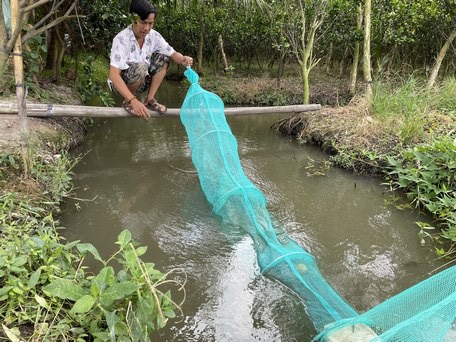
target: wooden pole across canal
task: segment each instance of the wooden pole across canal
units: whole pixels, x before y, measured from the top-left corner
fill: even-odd
[[[133,117],[120,107],[106,107],[84,106],[49,104],[39,104],[27,103],[27,116],[32,117],[98,117],[103,118],[126,117]],[[297,105],[283,106],[261,107],[244,107],[224,108],[225,115],[251,115],[258,114],[295,113],[311,111],[315,111],[321,109],[320,104],[311,104],[309,105]],[[18,114],[18,108],[16,103],[10,102],[0,101],[0,114]],[[155,112],[150,112],[151,117],[158,117],[179,116],[180,109],[170,108],[166,112],[162,114]]]

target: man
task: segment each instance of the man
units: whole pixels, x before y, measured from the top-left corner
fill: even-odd
[[[194,63],[192,58],[175,51],[158,32],[152,29],[157,12],[156,8],[146,0],[133,0],[129,10],[139,16],[134,23],[116,35],[113,41],[110,59],[109,83],[112,91],[120,95],[124,98],[123,106],[128,113],[148,119],[150,110],[162,113],[166,111],[166,107],[155,100],[155,95],[166,73],[170,58],[175,62],[185,66],[190,66]],[[135,95],[148,91],[144,102],[139,101]]]

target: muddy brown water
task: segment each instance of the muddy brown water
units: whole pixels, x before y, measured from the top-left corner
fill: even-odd
[[[179,118],[154,118],[147,121],[126,118],[97,121],[90,129],[84,144],[73,153],[86,155],[74,170],[75,197],[95,200],[88,202],[66,201],[61,220],[66,229],[63,233],[67,239],[93,243],[105,258],[115,250],[116,236],[127,227],[136,240],[149,248],[143,259],[154,263],[161,271],[181,268],[188,274],[187,295],[180,322],[172,321],[154,338],[159,341],[310,341],[315,331],[301,300],[285,287],[260,275],[251,239],[239,233],[232,234],[220,226],[204,196],[191,161],[187,137]],[[325,171],[325,176],[310,176],[328,157],[317,148],[310,146],[300,146],[292,139],[275,134],[270,129],[271,124],[285,116],[277,115],[228,117],[228,122],[239,144],[239,154],[245,173],[266,196],[270,213],[285,227],[291,237],[316,257],[322,273],[333,287],[360,313],[428,277],[430,272],[442,264],[429,249],[421,247],[415,222],[430,220],[416,211],[398,209],[385,203],[387,196],[381,179],[357,175],[335,168]],[[179,107],[184,97],[177,83],[169,82],[161,87],[158,98],[170,107]]]

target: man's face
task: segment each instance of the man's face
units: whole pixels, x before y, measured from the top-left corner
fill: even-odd
[[[136,23],[139,30],[138,30],[141,36],[144,37],[148,34],[153,27],[155,17],[155,13],[150,13],[147,19],[143,20],[142,20],[139,18]]]

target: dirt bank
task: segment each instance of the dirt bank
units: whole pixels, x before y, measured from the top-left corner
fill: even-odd
[[[81,143],[83,139],[85,131],[85,127],[82,120],[75,118],[29,118],[28,122],[32,145],[44,143],[44,145],[52,151],[62,147],[71,148]],[[20,146],[21,137],[19,115],[12,115],[0,114],[0,150],[0,154],[12,154],[16,152]],[[77,91],[68,86],[60,85],[48,84],[45,89],[53,95],[48,98],[28,98],[27,103],[48,103],[73,104],[78,105],[82,104],[80,97]],[[16,101],[15,96],[11,95],[1,97],[0,101]]]
[[[273,125],[273,129],[285,134],[295,136],[298,142],[304,144],[308,143],[321,146],[323,150],[331,154],[333,162],[339,166],[360,173],[383,173],[386,165],[386,156],[395,155],[405,148],[416,145],[429,139],[430,136],[435,136],[456,129],[456,121],[447,116],[431,113],[425,115],[423,130],[423,136],[407,145],[402,144],[398,131],[371,117],[364,101],[355,101],[347,106],[334,108],[326,107],[319,111],[302,113],[282,120]]]

